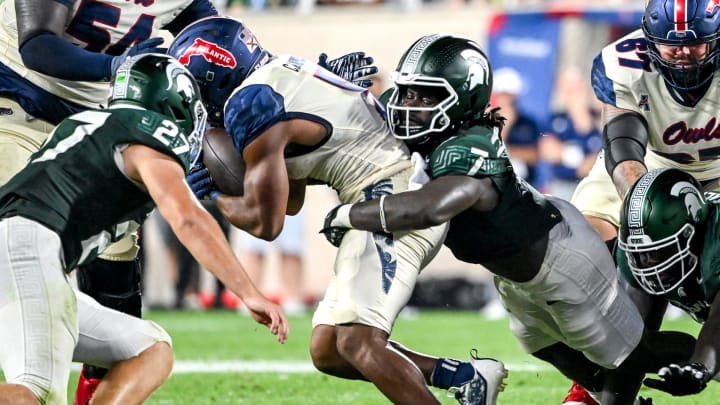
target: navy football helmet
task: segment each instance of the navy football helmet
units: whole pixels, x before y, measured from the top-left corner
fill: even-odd
[[[479,45],[469,39],[445,34],[434,34],[421,37],[404,53],[395,71],[391,73],[391,78],[395,85],[394,92],[390,95],[387,105],[389,124],[395,137],[414,145],[428,144],[439,139],[444,135],[458,129],[483,113],[488,105],[492,88],[492,73],[489,61]],[[406,105],[406,97],[411,86],[427,94],[436,94],[442,97],[436,105],[427,107]],[[423,122],[419,122],[418,113],[428,111],[429,115]]]
[[[168,49],[168,54],[178,59],[195,77],[200,87],[202,97],[208,111],[208,121],[214,126],[224,127],[224,105],[231,93],[253,71],[267,62],[272,56],[261,47],[255,36],[242,21],[228,17],[213,16],[202,19],[190,25],[178,34]]]
[[[717,68],[720,54],[718,47],[718,39],[720,35],[720,3],[706,0],[648,0],[642,21],[642,28],[648,43],[648,52],[650,57],[668,85],[681,90],[692,90],[702,86],[712,79],[714,72]],[[699,61],[678,63],[665,60],[660,56],[657,45],[683,46],[701,45],[706,44],[708,48],[706,57]]]
[[[618,244],[626,256],[630,270],[638,283],[649,294],[658,295],[668,293],[682,284],[698,266],[698,257],[702,246],[704,223],[708,218],[710,210],[698,181],[690,175],[678,169],[665,168],[652,170],[641,177],[629,190],[622,205]]]

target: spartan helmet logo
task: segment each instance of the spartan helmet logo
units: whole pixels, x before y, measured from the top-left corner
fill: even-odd
[[[168,86],[167,90],[171,90],[174,82],[178,93],[187,99],[192,99],[195,95],[195,91],[192,80],[186,73],[185,70],[176,65],[168,64],[167,68],[168,82]]]
[[[670,194],[674,196],[683,198],[685,207],[687,209],[688,215],[696,222],[700,220],[699,215],[703,205],[700,197],[701,195],[700,191],[692,184],[688,182],[681,181],[673,185]]]
[[[466,50],[461,53],[461,56],[471,62],[469,66],[469,72],[470,88],[473,88],[477,85],[484,85],[488,84],[488,76],[489,68],[487,60],[481,57],[481,56],[477,51],[471,50]]]

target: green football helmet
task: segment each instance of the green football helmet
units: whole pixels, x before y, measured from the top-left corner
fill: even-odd
[[[207,115],[201,99],[199,87],[191,73],[181,64],[169,55],[148,53],[128,58],[117,70],[114,77],[112,93],[110,100],[110,105],[122,103],[137,106],[163,114],[176,123],[185,134],[190,148],[191,166],[199,156]]]
[[[492,74],[489,60],[478,44],[466,38],[445,34],[434,34],[424,36],[415,42],[403,55],[395,71],[391,73],[391,79],[396,85],[387,105],[389,124],[396,138],[415,144],[425,143],[432,138],[458,129],[469,121],[482,115],[489,104],[492,87]],[[432,106],[409,106],[405,98],[410,87],[444,95],[444,99]],[[421,118],[424,111],[430,112],[426,119]]]
[[[708,216],[709,209],[699,182],[690,175],[678,169],[663,168],[650,171],[641,177],[631,188],[624,199],[621,214],[618,244],[626,256],[630,270],[641,287],[650,294],[656,295],[665,294],[675,289],[692,274],[698,264],[698,240],[693,239]]]

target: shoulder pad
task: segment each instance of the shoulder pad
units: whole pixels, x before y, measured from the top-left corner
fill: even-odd
[[[644,73],[651,71],[651,63],[647,51],[647,42],[643,35],[641,30],[637,30],[606,46],[594,60],[591,75],[591,83],[596,96],[600,101],[617,107],[618,100],[632,93],[631,88],[633,84],[637,82]]]
[[[225,128],[233,139],[234,144],[238,152],[242,153],[244,147],[261,134],[268,128],[283,119],[285,114],[284,98],[269,86],[264,84],[252,84],[238,89],[229,98],[225,106]]]
[[[433,178],[445,175],[463,175],[475,177],[484,177],[513,171],[505,146],[500,139],[498,128],[478,127],[472,127],[467,134],[451,138],[437,147],[430,157],[429,167]]]

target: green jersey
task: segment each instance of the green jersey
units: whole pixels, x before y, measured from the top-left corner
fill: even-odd
[[[700,255],[695,274],[691,275],[677,288],[662,296],[669,302],[690,314],[696,321],[701,322],[706,321],[709,311],[710,305],[713,301],[720,287],[720,194],[712,192],[704,193],[711,212],[705,225],[705,236],[703,244],[703,250]],[[636,288],[640,288],[628,265],[627,258],[622,250],[618,249],[616,256],[619,270],[623,278]]]
[[[539,239],[562,219],[560,212],[541,194],[514,173],[505,146],[500,138],[498,128],[477,126],[472,128],[465,134],[448,139],[434,150],[429,159],[429,168],[432,178],[456,175],[490,179],[500,195],[498,204],[493,210],[484,212],[468,209],[451,219],[449,229],[445,243],[457,258],[465,262],[478,263],[513,254]]]
[[[85,111],[67,118],[56,127],[40,150],[31,156],[29,164],[0,189],[0,217],[22,216],[42,224],[57,233],[63,242],[65,266],[68,271],[95,258],[107,245],[131,233],[143,222],[154,207],[149,194],[125,176],[119,167],[123,167],[121,151],[127,144],[142,144],[173,157],[187,170],[191,162],[190,149],[185,135],[175,122],[160,114],[143,109],[117,108],[115,109]]]

